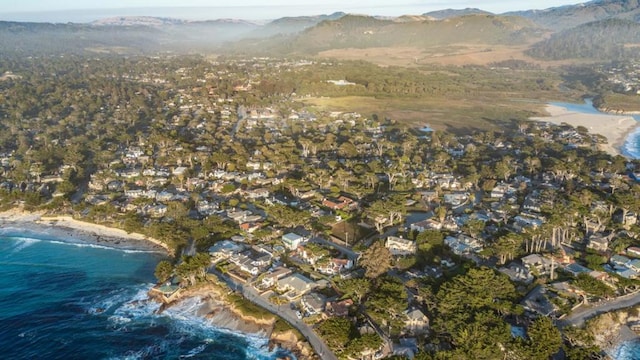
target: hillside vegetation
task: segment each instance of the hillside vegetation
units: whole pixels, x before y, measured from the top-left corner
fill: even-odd
[[[611,60],[620,59],[638,54],[638,48],[629,45],[640,44],[640,24],[629,20],[613,19],[599,21],[586,24],[554,34],[548,39],[536,44],[528,51],[529,55],[538,58],[552,60],[589,58],[599,60]]]
[[[640,1],[636,0],[597,0],[579,4],[571,5],[541,10],[531,10],[508,13],[510,15],[521,16],[527,18],[544,27],[558,31],[573,28],[586,23],[614,18],[630,20],[638,20],[640,17]]]
[[[253,45],[255,49],[262,46],[263,51],[273,51],[308,55],[331,49],[355,48],[406,47],[426,48],[454,44],[505,44],[514,45],[528,42],[541,36],[544,32],[530,21],[515,17],[501,17],[490,15],[470,15],[453,19],[400,22],[378,19],[366,16],[347,15],[337,20],[323,22],[286,41],[282,38],[265,40],[262,44],[248,41],[238,44],[235,49],[247,51],[247,45]]]

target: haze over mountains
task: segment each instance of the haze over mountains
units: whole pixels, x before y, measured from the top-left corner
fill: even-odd
[[[223,19],[204,21],[189,21],[169,18],[147,17],[114,17],[87,24],[63,24],[0,22],[0,41],[3,45],[3,52],[34,53],[82,53],[87,52],[132,54],[166,52],[233,53],[268,55],[334,56],[341,58],[364,56],[363,50],[372,49],[379,53],[391,54],[400,49],[416,59],[425,59],[464,54],[481,58],[484,52],[498,58],[554,60],[571,59],[607,59],[628,56],[638,48],[633,45],[640,43],[640,2],[636,0],[603,0],[538,11],[530,10],[497,15],[479,9],[445,10],[393,18],[335,13],[330,15],[286,17],[262,24],[238,19]]]

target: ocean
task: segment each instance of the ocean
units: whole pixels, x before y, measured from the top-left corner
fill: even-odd
[[[264,360],[293,355],[282,349],[268,350],[268,339],[258,335],[241,333],[219,328],[195,314],[199,306],[194,299],[157,315],[159,304],[147,300],[147,293],[154,281],[153,274],[156,265],[164,256],[157,253],[118,250],[92,245],[74,244],[53,240],[45,240],[26,237],[0,235],[0,358],[9,359],[192,359]]]
[[[627,135],[625,142],[620,150],[626,156],[633,159],[640,159],[640,128]],[[577,112],[587,114],[594,114],[599,115],[604,114],[594,107],[591,99],[586,99],[583,104],[568,103],[562,102],[552,102],[551,105],[563,107],[573,112]],[[633,118],[637,121],[640,121],[640,115],[625,115]]]

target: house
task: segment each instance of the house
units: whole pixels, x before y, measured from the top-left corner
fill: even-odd
[[[592,235],[587,241],[587,247],[588,249],[592,249],[599,252],[604,252],[608,251],[609,245],[609,239],[608,237]]]
[[[466,202],[469,198],[469,194],[462,192],[457,192],[455,193],[445,194],[443,198],[444,203],[453,206],[459,206]]]
[[[258,188],[256,189],[249,190],[246,192],[246,196],[250,199],[256,199],[265,198],[269,197],[270,193],[268,189],[264,188]]]
[[[345,196],[341,196],[337,199],[326,198],[322,200],[322,205],[329,208],[333,210],[355,210],[358,206],[358,202]]]
[[[410,240],[399,237],[394,236],[390,236],[386,238],[385,247],[388,248],[392,255],[397,256],[401,255],[402,256],[415,254],[417,250],[417,246],[415,241]]]
[[[479,253],[483,248],[483,243],[479,240],[463,234],[459,234],[457,237],[447,236],[444,241],[446,245],[450,247],[453,252],[457,255],[462,256],[469,255],[473,253]]]
[[[297,273],[294,273],[290,275],[281,279],[277,280],[277,286],[278,291],[285,291],[287,292],[283,295],[287,298],[292,301],[300,297],[311,290],[315,287],[315,282],[302,275]]]
[[[421,310],[417,309],[409,309],[404,312],[406,317],[405,322],[405,329],[411,334],[416,334],[423,333],[427,331],[429,326],[429,319]]]
[[[248,273],[254,276],[258,275],[264,268],[270,264],[272,258],[270,254],[264,252],[259,249],[251,248],[239,254],[234,254],[228,260],[238,266],[241,271]]]
[[[621,266],[625,266],[629,263],[630,259],[627,257],[620,255],[616,255],[618,254],[611,256],[610,260],[609,261],[611,264]]]
[[[319,262],[316,266],[316,270],[321,273],[327,275],[333,275],[341,273],[344,270],[350,270],[353,266],[353,261],[349,259],[343,259],[333,258],[323,262],[323,261]]]
[[[545,275],[550,274],[552,266],[553,265],[551,260],[538,254],[531,254],[526,256],[521,259],[522,263],[525,267],[535,275]]]
[[[584,273],[588,274],[592,272],[592,270],[585,267],[577,263],[572,263],[564,268],[564,270],[568,272],[572,275],[574,276],[578,276],[579,274]]]
[[[523,232],[527,228],[531,228],[536,229],[542,226],[544,222],[542,218],[529,214],[525,213],[521,213],[521,214],[514,217],[514,222],[513,227],[518,231]]]
[[[310,315],[314,315],[322,313],[325,309],[326,299],[323,295],[313,292],[314,293],[309,293],[302,296],[301,303],[304,310]]]
[[[512,185],[502,183],[497,185],[493,188],[491,192],[490,197],[494,199],[500,199],[505,197],[506,196],[514,194],[517,190],[511,186]]]
[[[520,303],[524,308],[526,310],[544,316],[549,316],[558,310],[558,307],[549,300],[549,295],[544,287],[539,285],[528,293]]]
[[[326,307],[326,312],[329,316],[334,317],[346,317],[349,313],[349,309],[354,303],[352,299],[344,299],[346,300],[338,301],[328,302],[325,307]]]
[[[411,230],[419,232],[423,232],[427,230],[441,230],[443,226],[443,224],[439,222],[434,219],[428,219],[411,224],[410,227]]]
[[[224,259],[227,259],[234,255],[239,253],[246,248],[242,245],[237,243],[229,240],[223,240],[218,242],[207,250],[212,258],[212,262],[217,262]]]
[[[517,282],[521,282],[526,284],[530,284],[534,279],[533,275],[531,273],[524,265],[520,265],[515,263],[512,263],[507,266],[498,269],[500,272],[508,276],[512,281]]]
[[[291,274],[292,270],[291,269],[279,266],[265,274],[262,280],[262,285],[266,287],[270,287],[276,285],[277,281]]]
[[[640,248],[638,247],[628,247],[626,251],[628,255],[636,257],[640,257]]]
[[[298,248],[298,246],[304,242],[305,240],[303,237],[297,234],[293,233],[288,233],[282,236],[282,240],[284,245],[287,249],[292,251]]]

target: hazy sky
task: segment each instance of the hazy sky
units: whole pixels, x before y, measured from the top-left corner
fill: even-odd
[[[584,1],[558,0],[449,0],[346,0],[340,1],[330,0],[180,0],[0,0],[0,20],[33,21],[52,21],[59,22],[74,21],[81,22],[94,20],[101,17],[138,15],[161,16],[196,19],[200,20],[230,17],[248,19],[269,19],[285,16],[328,14],[337,11],[375,15],[383,15],[396,16],[406,14],[419,14],[435,10],[472,7],[498,13],[516,10],[539,9],[580,3]],[[190,9],[194,7],[218,8],[207,11]]]

